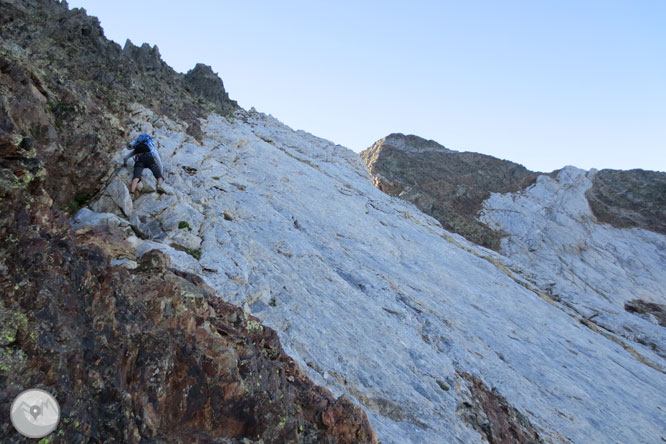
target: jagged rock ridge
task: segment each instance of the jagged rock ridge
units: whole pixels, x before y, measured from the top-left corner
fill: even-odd
[[[194,68],[185,75],[184,80],[185,84],[201,97],[211,102],[220,109],[228,109],[230,112],[233,108],[229,107],[230,100],[224,88],[223,83],[219,76],[213,72],[211,67],[205,64],[197,63]]]
[[[50,172],[53,180],[46,183],[50,195],[63,207],[72,203],[75,196],[79,202],[89,199],[108,175],[110,155],[127,136],[127,105],[137,102],[186,123],[186,132],[196,137],[201,136],[198,119],[214,111],[228,113],[236,107],[223,90],[217,89],[217,95],[204,94],[196,88],[199,82],[185,82],[184,75],[177,73],[161,60],[158,49],[147,44],[137,47],[128,41],[124,49],[106,39],[97,19],[86,15],[83,9],[68,10],[66,2],[47,0],[26,1],[18,0],[2,0],[0,20],[0,77],[0,130],[11,134],[15,133],[34,140],[40,152],[40,158],[48,164],[59,164]]]
[[[478,244],[498,251],[500,244],[501,233],[494,231],[476,218],[484,200],[488,198],[491,192],[514,192],[533,184],[537,174],[529,171],[522,166],[511,162],[476,153],[451,151],[433,141],[429,141],[413,135],[391,134],[360,154],[374,178],[376,186],[386,193],[400,197],[414,204],[421,210],[437,219],[445,229],[458,233]]]

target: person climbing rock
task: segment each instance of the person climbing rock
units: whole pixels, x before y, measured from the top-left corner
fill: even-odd
[[[144,133],[139,135],[135,141],[128,143],[127,148],[131,151],[123,157],[123,165],[127,167],[127,161],[130,157],[134,157],[133,178],[131,184],[130,192],[134,193],[140,181],[144,169],[149,168],[153,174],[157,181],[157,192],[163,193],[162,185],[163,181],[163,166],[157,149],[150,135]]]

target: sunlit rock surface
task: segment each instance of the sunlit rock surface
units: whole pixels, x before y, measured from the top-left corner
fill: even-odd
[[[484,220],[514,234],[501,245],[509,258],[477,246],[442,229],[438,222],[407,203],[376,190],[358,154],[298,130],[294,131],[267,115],[239,110],[230,118],[213,115],[201,123],[201,144],[168,120],[139,110],[135,114],[137,129],[149,123],[155,130],[171,194],[143,194],[133,201],[133,217],[152,229],[129,237],[139,254],[157,247],[171,257],[172,266],[201,274],[218,293],[276,329],[285,348],[315,382],[330,388],[336,396],[344,393],[364,407],[382,443],[501,442],[649,443],[665,439],[666,378],[662,328],[650,322],[649,316],[625,313],[623,305],[630,291],[650,301],[662,301],[663,278],[654,267],[664,269],[663,236],[641,231],[631,235],[643,242],[635,251],[614,243],[635,273],[588,245],[594,242],[621,242],[596,225],[591,230],[583,210],[585,173],[565,168],[556,180],[541,177],[534,188],[523,196],[494,196],[487,202]],[[549,186],[543,193],[561,203],[571,201],[572,213],[559,214],[557,208],[538,210],[528,194]],[[618,326],[634,328],[658,342],[656,349],[638,342]],[[570,258],[577,277],[563,269],[559,254]],[[604,296],[583,287],[604,281]],[[510,217],[522,211],[531,221]],[[127,180],[129,169],[121,169],[118,176]],[[598,256],[580,255],[585,248]],[[579,229],[588,235],[578,240]]]
[[[588,172],[572,167],[565,167],[554,177],[540,176],[536,184],[519,194],[495,194],[484,203],[482,220],[490,226],[509,234],[502,240],[502,253],[519,263],[528,272],[524,275],[566,307],[604,330],[632,341],[637,350],[656,367],[663,368],[663,361],[652,354],[666,358],[666,331],[654,317],[631,314],[625,310],[625,305],[636,300],[662,305],[666,304],[666,236],[640,228],[628,228],[620,229],[598,221],[594,216],[586,197],[598,172],[594,170]]]

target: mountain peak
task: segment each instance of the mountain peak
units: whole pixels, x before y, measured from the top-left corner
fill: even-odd
[[[187,73],[184,78],[185,85],[201,97],[209,101],[222,110],[230,111],[235,103],[232,104],[224,87],[222,79],[213,71],[211,66],[201,63],[197,63],[194,68]]]
[[[514,192],[533,184],[537,175],[516,163],[477,153],[453,151],[434,141],[417,136],[394,133],[376,142],[372,147],[360,153],[377,185],[381,190],[409,201],[426,213],[436,218],[445,229],[453,231],[482,246],[498,250],[501,234],[494,231],[476,219],[484,200],[488,198],[491,192]]]
[[[412,153],[430,151],[454,152],[433,140],[429,140],[415,135],[407,135],[400,133],[393,133],[376,142],[370,149],[385,148],[390,147]]]

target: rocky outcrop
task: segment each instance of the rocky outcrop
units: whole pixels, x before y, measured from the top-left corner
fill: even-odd
[[[35,1],[0,0],[0,130],[32,139],[39,158],[45,162],[53,180],[46,184],[49,193],[61,207],[67,207],[87,201],[94,195],[110,173],[110,154],[122,146],[128,137],[127,125],[132,122],[130,104],[137,102],[179,121],[186,122],[186,131],[195,137],[200,136],[199,119],[213,110],[228,112],[237,106],[225,96],[209,103],[207,97],[189,92],[182,74],[177,73],[161,60],[158,49],[145,44],[139,47],[128,42],[123,51],[116,43],[106,40],[98,20],[85,14],[83,9],[69,10],[65,2],[43,0]]]
[[[476,219],[483,202],[494,192],[504,193],[518,191],[534,183],[537,174],[529,171],[519,164],[476,153],[452,151],[436,143],[412,135],[392,134],[376,142],[361,154],[378,188],[386,193],[400,197],[414,204],[421,210],[437,219],[445,229],[461,234],[469,240],[483,246],[499,251],[501,234]]]
[[[122,51],[130,57],[140,68],[149,72],[153,72],[153,75],[157,70],[163,74],[167,74],[171,69],[161,58],[159,48],[155,45],[151,47],[148,43],[144,43],[140,46],[134,45],[131,40],[127,39]]]
[[[120,214],[129,217],[132,215],[133,203],[127,187],[117,178],[112,180],[92,207],[96,212],[105,213],[113,213],[120,209]]]
[[[457,409],[462,420],[469,424],[483,436],[488,443],[499,444],[543,444],[544,442],[528,419],[512,406],[500,395],[496,389],[488,389],[480,379],[462,371],[459,376],[466,382],[471,393],[471,400],[462,402]]]
[[[666,235],[666,173],[636,169],[626,171],[605,169],[598,172],[594,177],[591,188],[585,193],[590,207],[598,220],[620,228],[638,227]]]
[[[485,202],[481,217],[484,222],[508,234],[502,241],[502,253],[523,270],[523,275],[547,294],[565,310],[583,319],[583,325],[614,335],[625,347],[633,350],[643,360],[661,371],[666,371],[657,356],[666,357],[666,332],[659,324],[659,308],[666,303],[663,290],[666,286],[666,257],[662,254],[666,247],[666,238],[661,234],[640,228],[622,229],[599,222],[590,208],[588,197],[598,171],[585,171],[572,167],[565,167],[553,177],[540,176],[534,186],[519,194],[494,194]]]
[[[185,84],[193,91],[201,97],[212,103],[221,110],[230,110],[230,101],[227,93],[224,88],[223,83],[219,76],[213,72],[211,67],[197,62],[196,66],[185,75],[184,80]]]
[[[651,322],[655,323],[663,327],[666,327],[666,305],[662,304],[658,304],[637,299],[627,301],[624,305],[626,311],[646,318]]]

